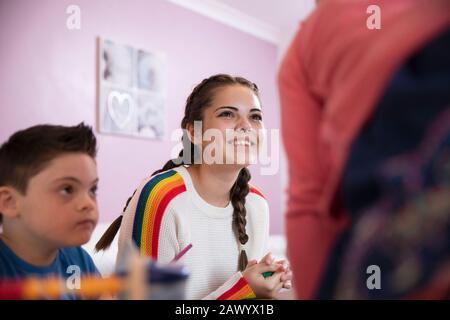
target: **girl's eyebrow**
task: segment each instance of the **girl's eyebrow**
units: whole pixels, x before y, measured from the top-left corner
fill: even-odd
[[[239,111],[239,109],[235,107],[231,106],[222,106],[218,108],[214,111],[217,111],[221,109],[231,109],[237,111]]]
[[[235,111],[239,111],[239,109],[235,107],[231,106],[223,106],[218,108],[214,111],[217,111],[221,109],[231,109]],[[262,110],[258,108],[253,108],[249,111],[252,112],[256,112],[254,111],[262,113]]]

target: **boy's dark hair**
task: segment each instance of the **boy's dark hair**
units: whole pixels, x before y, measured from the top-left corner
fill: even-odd
[[[0,186],[10,185],[25,195],[28,183],[30,179],[44,169],[47,164],[55,158],[65,153],[80,152],[95,158],[96,154],[96,139],[91,127],[81,123],[75,126],[43,125],[37,125],[14,133],[0,148]]]

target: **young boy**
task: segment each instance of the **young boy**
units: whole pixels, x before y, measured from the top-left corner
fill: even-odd
[[[96,152],[96,139],[90,127],[82,124],[71,127],[48,125],[39,125],[15,133],[0,148],[0,222],[2,229],[0,233],[0,279],[17,279],[29,277],[51,277],[68,278],[78,271],[81,275],[100,275],[91,258],[80,246],[88,242],[97,223],[98,213],[96,194],[98,180],[95,160]],[[61,299],[71,299],[73,295],[63,295]]]

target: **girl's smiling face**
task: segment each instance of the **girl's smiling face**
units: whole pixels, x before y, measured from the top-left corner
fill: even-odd
[[[228,85],[215,90],[211,105],[206,108],[203,113],[202,130],[203,136],[202,143],[203,162],[207,164],[215,163],[236,164],[243,167],[256,162],[260,143],[260,130],[264,129],[263,118],[260,101],[257,95],[249,88],[243,85],[235,84],[237,85]],[[194,138],[195,144],[199,144],[198,139]]]

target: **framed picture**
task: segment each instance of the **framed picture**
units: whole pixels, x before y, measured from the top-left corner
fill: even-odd
[[[160,53],[153,53],[123,45],[115,43],[110,40],[98,38],[98,117],[97,122],[99,132],[160,140],[164,139],[165,133],[165,57]]]

